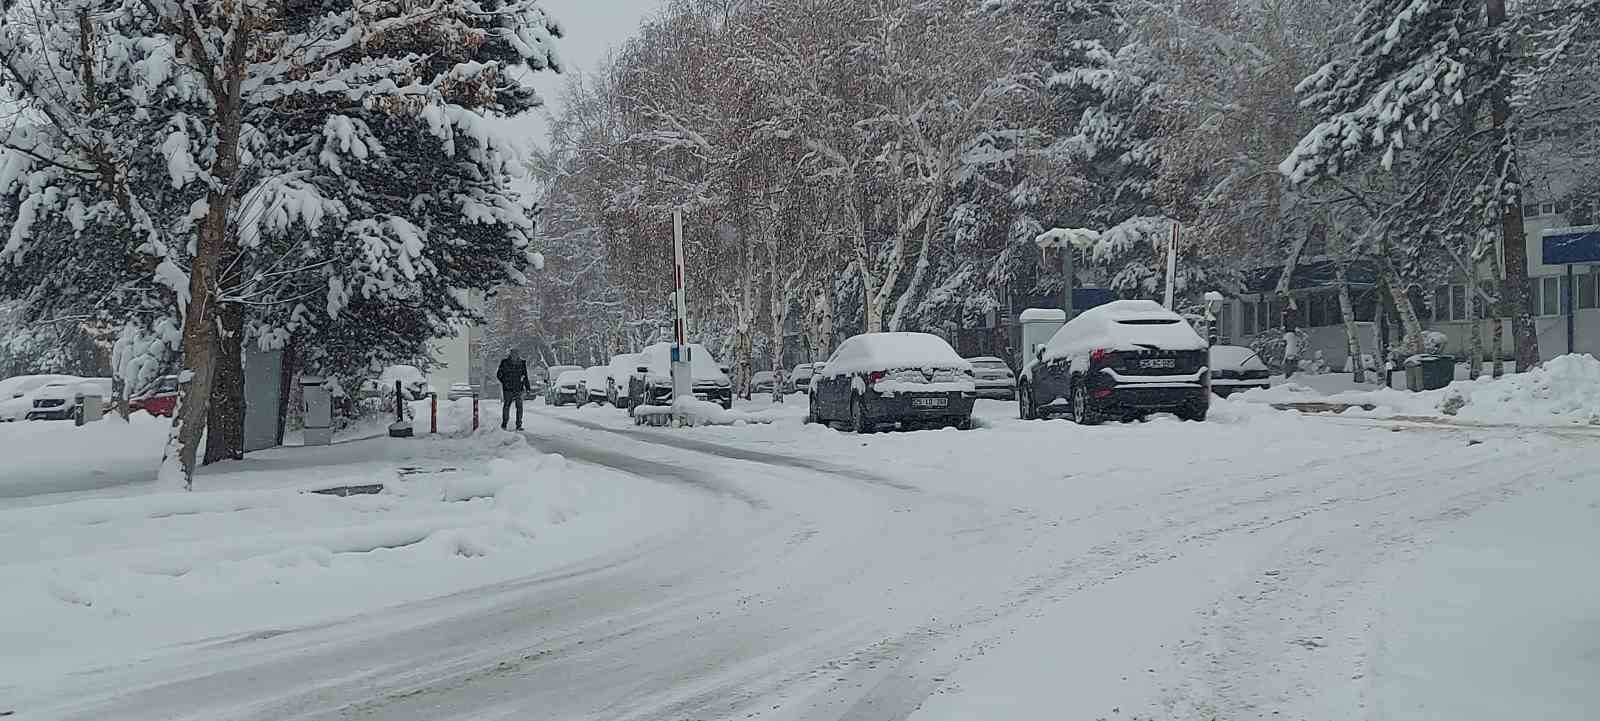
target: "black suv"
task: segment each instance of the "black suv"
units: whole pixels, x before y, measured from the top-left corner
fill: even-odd
[[[1107,420],[1133,420],[1157,412],[1170,412],[1185,420],[1204,421],[1209,408],[1209,375],[1206,343],[1182,317],[1151,301],[1117,301],[1085,312],[1059,329],[1048,343],[1038,348],[1019,379],[1018,403],[1022,419],[1068,414],[1081,424],[1092,425]]]

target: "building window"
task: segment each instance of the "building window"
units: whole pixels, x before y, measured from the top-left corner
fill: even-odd
[[[1356,321],[1361,322],[1374,322],[1376,315],[1377,291],[1375,289],[1357,293],[1352,293],[1352,311]]]
[[[1540,204],[1540,215],[1553,215],[1557,213],[1555,202],[1544,202]]]
[[[1528,218],[1537,217],[1540,215],[1539,209],[1540,207],[1538,203],[1528,203],[1523,206],[1523,215]]]
[[[1561,295],[1562,286],[1565,285],[1564,279],[1558,275],[1532,279],[1533,301],[1533,310],[1535,315],[1552,316],[1560,315],[1562,310]]]
[[[1466,297],[1466,289],[1465,285],[1450,285],[1451,299],[1451,310],[1450,319],[1453,321],[1463,321],[1468,320],[1467,314]]]
[[[1434,293],[1431,306],[1433,313],[1433,320],[1436,322],[1449,320],[1449,290],[1447,286],[1436,288]]]
[[[1578,309],[1591,309],[1600,308],[1600,297],[1597,297],[1597,276],[1595,268],[1590,271],[1576,276],[1578,281]]]

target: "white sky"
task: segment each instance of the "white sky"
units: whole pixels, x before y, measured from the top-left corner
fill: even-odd
[[[643,19],[657,10],[662,5],[662,0],[541,0],[540,4],[563,25],[566,35],[557,45],[566,74],[591,72],[608,50],[622,43],[633,34]],[[534,83],[550,108],[555,109],[564,76],[542,71],[534,76]],[[519,120],[519,125],[525,125],[533,140],[543,144],[545,128],[541,111],[536,111],[531,117]]]

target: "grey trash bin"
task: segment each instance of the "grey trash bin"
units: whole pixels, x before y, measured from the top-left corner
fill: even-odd
[[[1453,356],[1439,355],[1418,355],[1407,359],[1405,364],[1407,385],[1408,390],[1415,392],[1445,388],[1454,380],[1456,360]]]

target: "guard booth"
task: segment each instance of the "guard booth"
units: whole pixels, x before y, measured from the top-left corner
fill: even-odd
[[[301,381],[304,426],[303,433],[305,446],[331,445],[332,441],[332,394],[325,384],[325,379],[318,376],[302,376]]]
[[[284,420],[283,394],[284,384],[282,376],[284,356],[281,350],[265,351],[249,347],[244,356],[244,384],[245,406],[243,449],[247,453],[268,449],[281,445]]]

